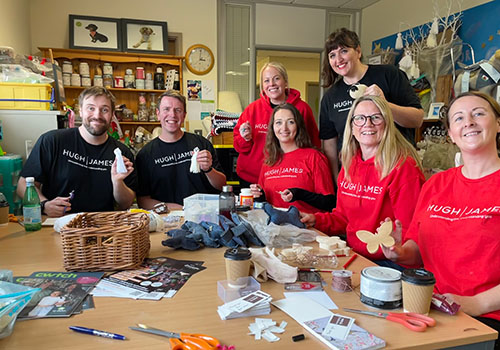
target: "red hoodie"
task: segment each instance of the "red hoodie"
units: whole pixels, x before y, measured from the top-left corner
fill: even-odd
[[[234,148],[239,154],[237,162],[237,173],[240,178],[251,183],[258,183],[259,176],[264,157],[263,151],[265,146],[266,136],[268,126],[272,112],[272,108],[268,97],[262,91],[259,99],[247,106],[241,115],[234,130]],[[286,102],[294,105],[299,111],[304,119],[307,130],[314,146],[320,149],[321,145],[318,128],[311,109],[307,103],[300,99],[300,91],[290,88]],[[239,131],[240,125],[248,121],[252,129],[252,140],[246,141],[242,138]]]

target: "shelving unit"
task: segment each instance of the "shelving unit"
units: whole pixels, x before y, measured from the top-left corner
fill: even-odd
[[[130,53],[89,50],[52,48],[52,55],[62,68],[63,61],[71,61],[73,65],[73,69],[76,71],[81,61],[89,63],[91,81],[93,82],[96,69],[97,66],[103,67],[103,63],[111,63],[113,67],[113,76],[119,76],[124,77],[126,69],[132,69],[135,75],[136,67],[144,67],[145,73],[154,73],[158,66],[162,67],[164,74],[167,70],[174,69],[179,73],[179,77],[181,93],[183,93],[183,73],[182,66],[184,57],[180,56]],[[140,93],[146,93],[146,97],[149,105],[149,95],[153,93],[158,97],[165,91],[163,90],[131,89],[119,88],[109,88],[116,98],[116,105],[124,104],[136,114],[138,109],[138,101]],[[139,125],[150,131],[161,124],[157,122],[130,121],[119,121],[123,131],[128,130],[133,134]],[[74,106],[78,104],[78,97],[85,87],[71,86],[65,86],[66,105]],[[50,58],[50,48],[40,47],[43,57]]]

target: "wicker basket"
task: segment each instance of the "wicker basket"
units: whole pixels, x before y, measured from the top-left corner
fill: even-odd
[[[61,229],[61,239],[63,251],[64,268],[68,271],[109,271],[127,269],[132,269],[138,267],[149,252],[150,247],[149,232],[149,217],[143,213],[117,212],[81,213]]]

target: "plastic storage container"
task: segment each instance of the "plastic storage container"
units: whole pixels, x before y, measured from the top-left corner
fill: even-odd
[[[2,82],[0,85],[0,109],[40,110],[50,110],[50,105],[52,94],[52,89],[50,84],[35,84],[13,83],[6,83]]]
[[[184,199],[184,217],[185,221],[189,220],[198,223],[202,221],[206,221],[211,222],[218,224],[219,222],[218,218],[219,210],[219,196],[212,194],[195,194]]]

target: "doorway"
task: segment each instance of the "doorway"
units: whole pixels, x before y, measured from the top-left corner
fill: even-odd
[[[314,114],[317,124],[319,116],[319,102],[320,91],[319,87],[320,71],[321,53],[317,52],[305,52],[289,51],[256,49],[256,72],[255,83],[256,89],[255,96],[257,99],[260,94],[260,70],[266,63],[276,61],[282,63],[285,67],[288,73],[289,87],[293,88],[299,91],[302,99],[308,103]]]

